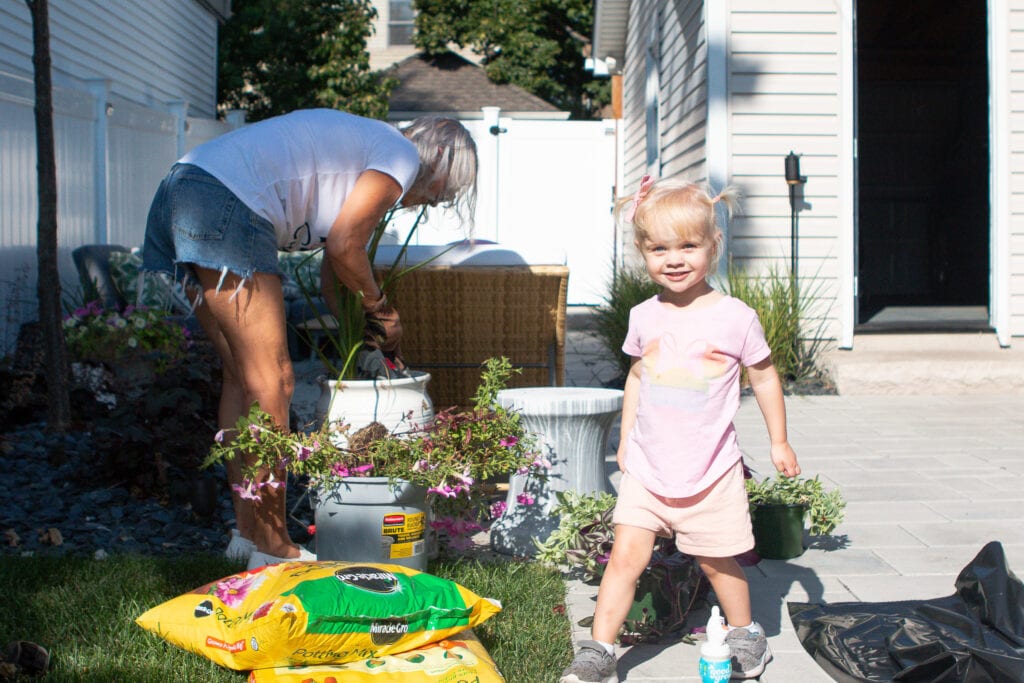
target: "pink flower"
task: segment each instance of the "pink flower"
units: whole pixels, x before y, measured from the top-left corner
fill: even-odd
[[[253,590],[258,587],[266,576],[241,577],[236,575],[217,582],[213,594],[227,606],[234,608],[238,607]]]
[[[504,514],[507,509],[507,505],[505,501],[497,501],[491,505],[490,510],[490,514],[493,519],[498,519]]]
[[[249,428],[250,434],[257,443],[260,443],[260,435],[263,430],[259,425],[251,424],[250,423]]]
[[[295,444],[296,457],[297,461],[301,462],[307,460],[314,451],[315,450],[311,448],[302,444]]]
[[[499,441],[499,445],[503,447],[509,448],[516,445],[518,442],[518,437],[514,436],[511,436],[503,438]]]
[[[457,491],[447,485],[443,484],[436,487],[428,488],[428,494],[433,493],[448,498],[453,498],[457,496]]]
[[[259,501],[261,498],[254,484],[251,480],[243,479],[243,485],[232,484],[232,488],[243,500],[250,500]]]
[[[533,462],[532,466],[537,468],[550,469],[552,465],[550,461],[546,458],[538,455]]]
[[[530,494],[526,492],[522,492],[516,496],[517,502],[523,505],[531,505],[535,502],[535,498]]]
[[[226,436],[226,431],[228,430],[220,429],[215,435],[214,439],[216,443],[224,443]]]

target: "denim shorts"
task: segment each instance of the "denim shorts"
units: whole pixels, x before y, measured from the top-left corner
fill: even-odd
[[[167,272],[188,286],[197,284],[193,265],[219,271],[223,277],[229,271],[246,280],[257,271],[282,275],[279,267],[276,235],[272,223],[256,214],[216,178],[200,168],[190,164],[175,164],[159,186],[149,211],[143,248],[143,270]]]

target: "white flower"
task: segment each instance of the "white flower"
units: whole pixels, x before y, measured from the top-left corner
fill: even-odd
[[[147,325],[147,321],[142,317],[134,317],[132,321],[135,328],[140,329],[144,329]]]
[[[137,348],[139,343],[137,339],[133,336],[128,339],[127,343],[129,347],[133,348]]]

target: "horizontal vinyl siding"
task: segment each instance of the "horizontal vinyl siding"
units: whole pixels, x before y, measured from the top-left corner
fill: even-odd
[[[703,180],[706,176],[707,63],[706,33],[703,22],[703,2],[672,3],[667,7],[662,30],[663,42],[661,57],[661,160],[663,177],[679,176],[692,180]]]
[[[217,20],[194,0],[150,0],[146,2],[131,0],[63,0],[50,4],[51,49],[55,84],[82,87],[85,80],[109,79],[112,94],[152,108],[165,108],[168,102],[183,100],[189,103],[191,116],[215,117],[216,96]],[[22,75],[31,75],[32,38],[30,14],[25,2],[0,3],[0,70]]]
[[[1009,23],[1010,117],[1010,189],[1011,195],[1009,199],[1010,221],[1009,298],[1010,334],[1016,337],[1024,336],[1024,0],[1014,0],[1009,3],[1010,11]]]
[[[840,201],[839,196],[841,83],[840,20],[836,5],[818,0],[791,0],[769,3],[758,0],[731,0],[729,20],[728,70],[731,181],[742,191],[741,214],[732,222],[730,252],[736,266],[750,272],[764,272],[773,268],[789,268],[791,255],[791,217],[788,189],[784,177],[784,159],[791,150],[800,155],[801,174],[807,177],[798,224],[799,274],[822,300],[817,310],[827,318],[827,336],[839,335],[837,294],[840,270]]]

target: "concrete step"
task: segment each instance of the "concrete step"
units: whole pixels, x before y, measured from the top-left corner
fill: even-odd
[[[825,354],[823,364],[835,383],[840,395],[948,395],[971,394],[1024,394],[1024,345],[1002,349],[992,333],[958,333],[954,334],[896,334],[856,335],[853,350],[835,350]]]

